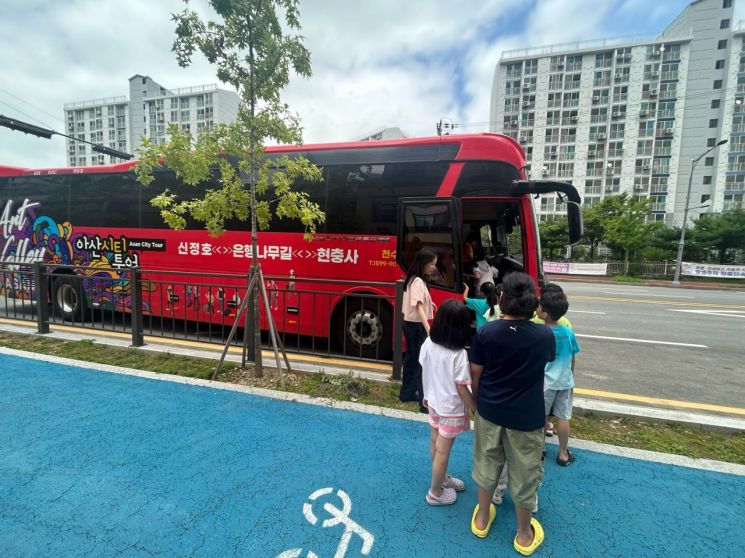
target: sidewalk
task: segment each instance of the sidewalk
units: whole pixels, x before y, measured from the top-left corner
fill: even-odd
[[[613,281],[610,277],[598,276],[565,275],[553,274],[546,274],[547,279],[551,281],[596,283],[611,284],[619,286],[623,286],[628,285],[632,286],[637,285],[680,288],[724,289],[745,290],[745,283],[727,283],[712,281],[703,282],[682,280],[678,286],[673,286],[671,280],[649,279],[638,278],[632,282]]]
[[[455,506],[432,508],[423,502],[429,477],[428,427],[420,415],[243,387],[100,366],[1,351],[0,434],[4,457],[0,464],[0,555],[11,558],[46,556],[242,556],[291,557],[368,556],[409,558],[416,556],[470,557],[519,556],[512,548],[516,520],[507,496],[487,539],[476,539],[468,528],[477,489],[470,477],[472,433],[461,436],[454,446],[449,470],[467,483]],[[535,556],[570,556],[575,557],[740,556],[745,533],[731,522],[745,515],[745,467],[576,442],[577,461],[567,469],[555,465],[556,445],[549,445],[538,515],[547,538]]]

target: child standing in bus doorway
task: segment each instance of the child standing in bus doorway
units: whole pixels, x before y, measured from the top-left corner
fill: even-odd
[[[538,305],[535,285],[531,277],[521,272],[514,272],[504,278],[499,302],[501,319],[488,323],[477,332],[472,342],[470,356],[473,395],[476,399],[477,410],[475,422],[473,478],[478,486],[478,502],[472,514],[471,529],[476,537],[485,538],[496,515],[496,509],[491,501],[504,465],[509,467],[508,487],[514,503],[518,527],[512,546],[521,554],[530,555],[542,544],[544,537],[542,526],[532,515],[537,493],[543,474],[544,426],[545,416],[543,386],[545,364],[555,359],[555,341],[550,329],[530,321]]]
[[[419,361],[420,349],[430,331],[429,321],[434,317],[434,306],[424,278],[433,274],[436,268],[437,256],[435,252],[428,248],[421,248],[416,255],[405,279],[402,310],[403,316],[403,332],[406,343],[406,351],[404,356],[402,380],[399,396],[401,402],[414,401],[419,402],[420,412],[428,413],[427,409],[423,404],[422,369]]]
[[[471,338],[469,313],[465,306],[456,300],[447,300],[439,309],[432,324],[429,337],[423,343],[419,358],[423,372],[424,403],[428,409],[430,429],[430,456],[432,460],[431,484],[425,499],[432,506],[454,504],[457,498],[456,493],[465,490],[465,485],[462,480],[447,474],[450,453],[456,437],[470,428],[470,419],[466,411],[475,411],[475,402],[469,389],[471,381],[468,358],[465,348]]]

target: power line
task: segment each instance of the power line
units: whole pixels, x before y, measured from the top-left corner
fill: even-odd
[[[33,108],[53,118],[58,122],[64,124],[63,120],[56,116],[26,100],[11,93],[4,89],[0,89],[0,92],[5,94],[32,107]],[[24,113],[23,114],[35,120],[42,125],[47,126],[45,123],[28,115]]]

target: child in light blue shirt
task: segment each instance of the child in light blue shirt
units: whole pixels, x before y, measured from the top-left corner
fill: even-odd
[[[464,284],[463,298],[467,308],[475,312],[477,330],[490,321],[497,319],[499,315],[498,298],[497,290],[494,284],[490,282],[485,282],[480,287],[480,293],[483,298],[468,298],[469,288],[467,284]]]
[[[547,363],[544,374],[544,402],[546,415],[552,414],[557,420],[556,428],[559,439],[559,451],[556,461],[561,466],[567,466],[575,461],[575,455],[568,447],[573,398],[575,356],[580,350],[575,336],[572,330],[558,322],[567,311],[569,306],[566,296],[561,289],[547,289],[542,292],[537,311],[538,317],[544,320],[546,325],[550,327],[554,335],[556,346],[556,357],[554,361]]]

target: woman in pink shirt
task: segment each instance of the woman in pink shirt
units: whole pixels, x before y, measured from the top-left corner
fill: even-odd
[[[437,256],[435,252],[428,248],[422,248],[417,253],[405,279],[403,299],[403,332],[406,343],[406,351],[404,356],[402,384],[400,389],[399,400],[403,402],[410,401],[415,401],[419,402],[421,412],[428,413],[427,409],[423,404],[422,369],[419,360],[419,353],[422,345],[429,334],[429,322],[434,316],[434,306],[426,284],[424,278],[434,273],[436,268]]]

